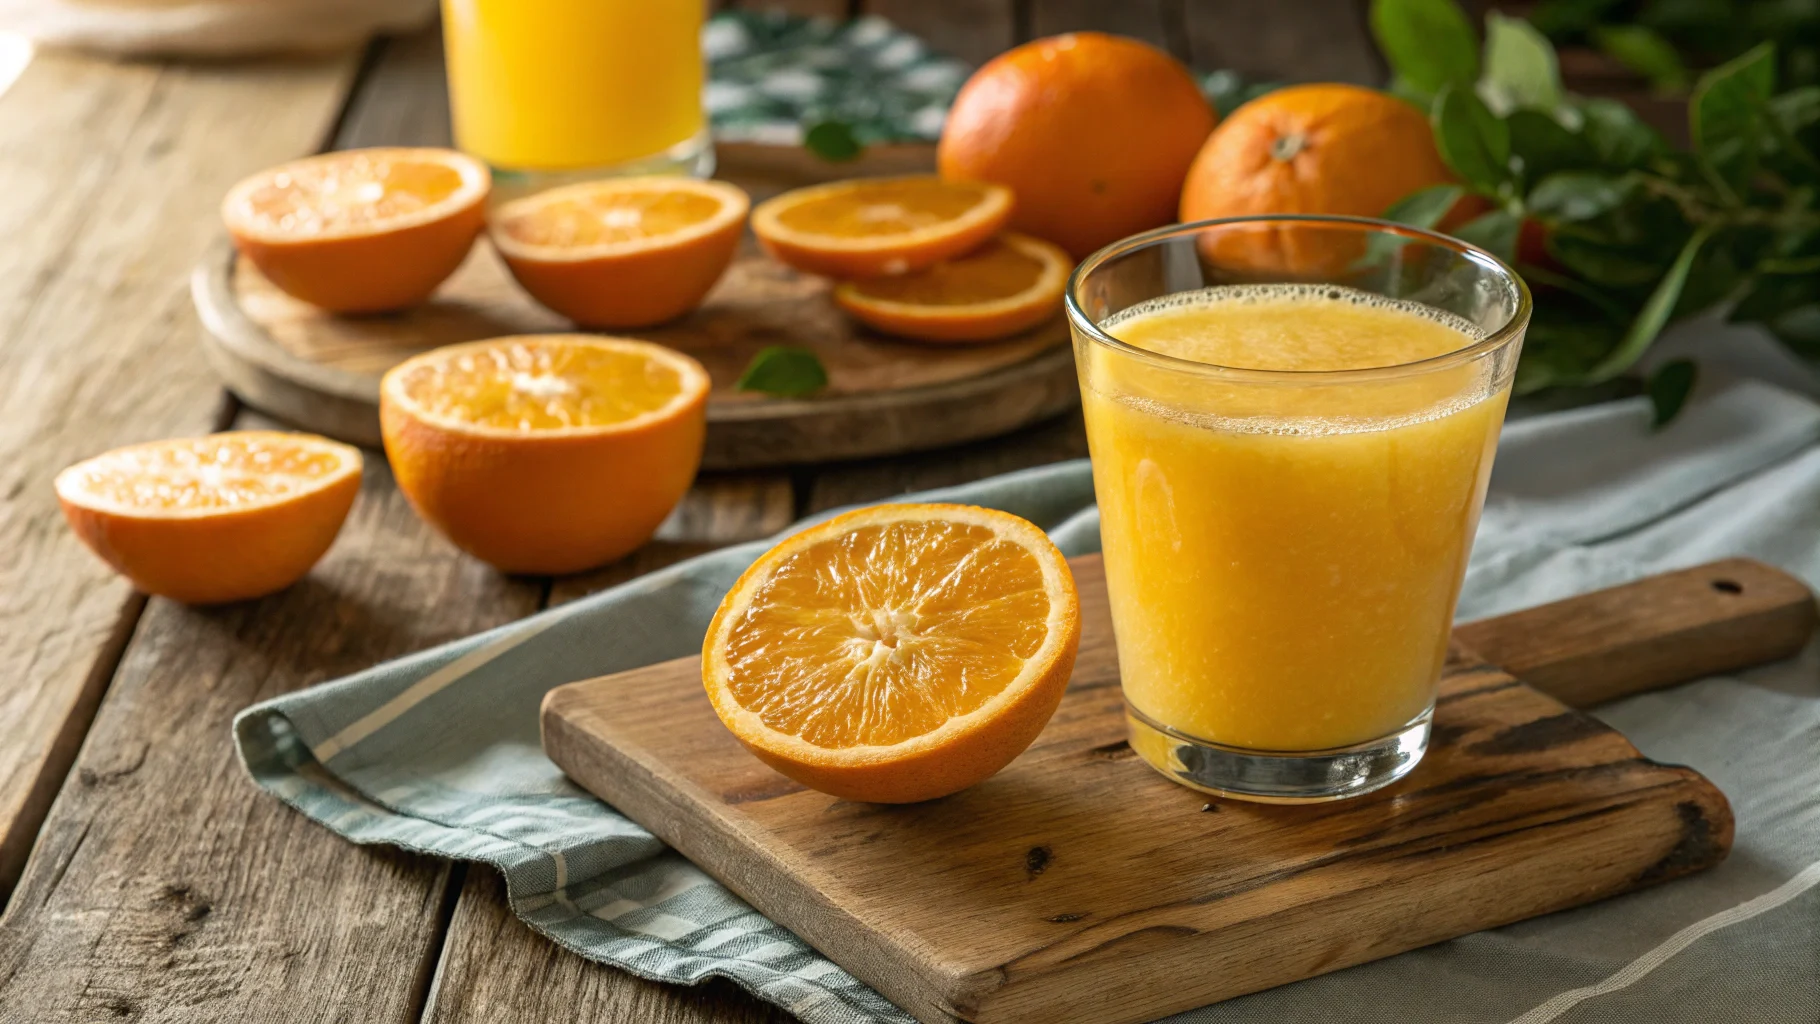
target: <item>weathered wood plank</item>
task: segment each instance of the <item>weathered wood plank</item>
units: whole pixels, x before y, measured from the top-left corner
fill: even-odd
[[[18,875],[39,825],[70,764],[139,606],[129,587],[93,558],[64,527],[50,486],[55,473],[68,463],[129,441],[208,431],[221,425],[220,386],[198,347],[186,284],[192,263],[218,232],[217,203],[234,180],[264,165],[316,149],[332,124],[357,62],[353,55],[317,62],[179,67],[118,63],[48,53],[39,55],[0,101],[0,237],[0,364],[8,367],[0,397],[0,551],[0,679],[0,718],[9,724],[0,734],[0,896]]]
[[[726,8],[735,8],[759,11],[781,11],[795,14],[839,19],[848,17],[859,4],[854,0],[732,0],[721,5]]]
[[[915,491],[962,483],[1010,471],[1088,455],[1084,426],[1078,409],[1059,418],[995,440],[901,458],[855,463],[823,469],[812,478],[806,512],[814,512],[849,504],[880,500]]]
[[[0,1005],[33,1022],[86,1021],[109,1015],[150,1019],[291,1020],[303,1008],[322,1020],[417,1021],[445,918],[450,866],[445,862],[386,849],[357,848],[262,793],[247,781],[234,753],[229,722],[249,703],[508,621],[536,610],[543,589],[537,582],[504,578],[434,537],[398,494],[382,459],[369,456],[362,491],[342,534],[323,562],[300,584],[263,601],[198,611],[153,598],[130,643],[69,782],[57,800],[0,931]],[[240,426],[266,425],[242,416]]]
[[[453,138],[440,25],[434,23],[409,35],[385,38],[376,44],[378,48],[364,85],[351,96],[334,144],[337,149],[399,145],[450,146]]]
[[[791,1019],[727,982],[689,988],[656,984],[586,960],[533,933],[509,912],[502,883],[492,870],[478,866],[469,870],[451,923],[431,1002],[423,1015],[427,1024],[530,1024],[576,1020],[631,1021],[672,1024],[783,1022]],[[555,580],[549,599],[554,606],[720,546],[767,536],[788,526],[792,519],[792,492],[788,478],[773,475],[703,477],[661,529],[658,538],[619,563],[594,572]]]
[[[1113,4],[1100,0],[1030,0],[1030,29],[1032,37],[1043,37],[1066,32],[1092,30],[1124,35],[1139,39],[1170,51],[1180,59],[1187,60],[1189,56],[1180,0],[1121,0]]]
[[[1364,0],[1282,0],[1264,5],[1246,0],[1186,0],[1186,26],[1192,62],[1201,70],[1231,69],[1253,78],[1292,82],[1337,81],[1379,86],[1385,78],[1383,65],[1367,30]]]
[[[1013,0],[864,0],[864,12],[881,16],[919,37],[936,49],[977,65],[1020,41]]]

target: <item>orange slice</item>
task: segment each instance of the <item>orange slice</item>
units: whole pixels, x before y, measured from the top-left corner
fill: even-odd
[[[931,342],[967,342],[1007,337],[1047,321],[1058,313],[1072,261],[1060,247],[1034,238],[1007,232],[966,255],[905,275],[848,282],[836,286],[833,300],[854,318],[882,333]]]
[[[439,348],[400,363],[382,378],[380,411],[384,445],[399,487],[419,513],[460,548],[509,573],[571,573],[617,559],[646,542],[692,484],[702,453],[709,378],[699,363],[677,352],[648,342],[582,335],[513,336]]]
[[[194,605],[255,598],[282,589],[304,576],[330,546],[345,519],[359,487],[363,462],[357,449],[312,435],[262,431],[242,431],[140,444],[114,450],[68,467],[56,477],[54,486],[65,517],[84,544],[143,591]]]
[[[482,162],[451,150],[432,148],[376,148],[329,153],[273,167],[245,179],[231,189],[223,202],[222,215],[238,249],[272,282],[291,296],[337,313],[365,313],[398,309],[422,302],[460,265],[483,227],[491,176]]]
[[[1005,766],[1032,742],[1057,707],[1073,667],[1079,640],[1079,606],[1071,570],[1041,529],[1011,514],[969,505],[882,505],[850,512],[787,538],[753,564],[726,595],[709,628],[703,650],[703,681],[717,715],[754,755],[798,782],[846,799],[898,803],[941,797],[983,780]]]
[[[981,245],[1003,227],[1012,213],[1012,192],[1003,186],[973,182],[948,182],[932,175],[843,181],[794,190],[762,203],[753,211],[752,228],[767,251],[779,260],[799,270],[840,278],[862,278],[911,272],[963,254]]]
[[[550,190],[502,206],[492,215],[490,236],[515,278],[540,303],[582,325],[615,328],[643,327],[674,319],[696,307],[727,269],[737,249],[750,202],[745,192],[729,183],[664,176],[596,181]]]

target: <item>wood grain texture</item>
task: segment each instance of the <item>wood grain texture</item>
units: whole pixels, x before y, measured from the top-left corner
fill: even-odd
[[[1454,631],[1457,644],[1570,706],[1582,708],[1661,686],[1664,680],[1701,678],[1796,655],[1815,632],[1816,601],[1802,580],[1750,559],[1729,559],[1461,626]]]
[[[1016,19],[1016,2],[1010,0],[863,0],[864,13],[879,15],[921,38],[933,48],[977,65],[1022,41]]]
[[[520,1024],[591,1021],[648,1024],[785,1024],[795,1019],[774,1006],[756,1000],[730,981],[716,980],[690,987],[654,983],[581,957],[530,931],[508,908],[503,880],[488,867],[469,868],[444,951],[439,983],[423,1018],[425,1024]]]
[[[66,530],[52,491],[52,478],[65,465],[124,443],[221,427],[221,389],[194,342],[197,330],[184,287],[187,270],[218,230],[217,203],[233,181],[261,166],[316,149],[333,123],[356,60],[180,67],[108,62],[46,52],[38,55],[0,101],[0,234],[0,363],[7,369],[0,392],[0,551],[0,699],[0,887],[1,899],[21,869],[39,824],[61,784],[140,607],[139,599]]]
[[[758,763],[720,726],[700,691],[698,662],[691,658],[553,690],[544,706],[545,749],[570,775],[641,822],[749,900],[925,1022],[1072,1019],[1134,1023],[1669,879],[1716,863],[1730,847],[1732,816],[1723,795],[1692,770],[1649,763],[1622,736],[1489,665],[1452,661],[1443,680],[1434,742],[1422,766],[1398,784],[1350,801],[1299,807],[1216,802],[1160,778],[1128,750],[1102,573],[1095,556],[1073,561],[1083,604],[1083,643],[1067,696],[1041,738],[1012,765],[983,784],[941,801],[900,807],[846,803],[803,788]]]
[[[427,1024],[533,1024],[580,1020],[631,1021],[652,1024],[758,1024],[791,1019],[726,981],[686,988],[657,984],[587,960],[532,932],[511,914],[499,875],[486,867],[469,868],[450,926],[431,999],[423,1017]],[[714,548],[770,535],[788,526],[793,516],[790,481],[782,477],[749,475],[700,479],[654,541],[620,562],[592,573],[555,580],[548,604],[560,604]]]
[[[416,1021],[446,918],[450,864],[396,850],[355,847],[249,784],[233,748],[230,719],[252,702],[506,622],[535,610],[542,592],[538,583],[504,578],[436,539],[400,497],[382,460],[368,458],[361,494],[337,543],[306,580],[269,599],[202,611],[150,600],[70,779],[52,811],[0,931],[0,1003],[11,1019],[50,1022],[106,1019],[288,1021],[307,1015],[321,1020]]]
[[[1100,31],[1137,38],[1166,50],[1185,61],[1191,58],[1187,43],[1182,0],[1122,0],[1109,4],[1101,0],[1029,0],[1031,37],[1038,38],[1072,31]]]
[[[880,500],[911,492],[969,482],[1002,473],[1088,455],[1088,448],[1081,412],[1077,409],[1043,423],[993,440],[906,457],[873,460],[823,467],[813,476],[806,511],[812,513],[846,505]]]
[[[1385,82],[1385,67],[1367,30],[1365,0],[1279,0],[1265,5],[1246,0],[1186,0],[1185,21],[1192,63],[1201,70],[1230,69],[1255,79],[1289,82],[1349,82],[1377,87]]]

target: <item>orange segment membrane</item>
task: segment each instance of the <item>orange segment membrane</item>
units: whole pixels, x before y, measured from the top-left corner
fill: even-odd
[[[666,406],[684,390],[681,374],[673,367],[639,353],[589,345],[548,345],[512,344],[465,350],[440,360],[430,360],[409,369],[401,382],[405,393],[427,416],[488,428],[527,431],[616,425]]]
[[[778,223],[798,233],[850,238],[898,235],[956,220],[977,207],[988,193],[984,188],[930,179],[916,179],[863,184],[828,195],[794,204],[779,211]]]
[[[924,306],[965,306],[994,302],[1024,293],[1038,282],[1045,268],[1042,261],[996,239],[974,253],[915,273],[855,282],[853,286],[858,293],[872,299]]]
[[[510,239],[531,247],[579,247],[629,242],[671,234],[707,221],[720,212],[723,204],[716,198],[689,191],[619,191],[598,190],[550,201],[499,226]]]
[[[197,438],[150,447],[128,449],[91,460],[74,470],[74,491],[113,505],[149,511],[209,510],[253,506],[312,489],[317,481],[343,471],[344,461],[333,452],[260,440]]]
[[[462,188],[463,180],[459,171],[441,164],[398,160],[358,153],[339,159],[306,164],[276,173],[245,197],[257,226],[289,235],[308,236],[366,226],[377,226],[424,211],[448,199]]]
[[[922,520],[865,526],[794,553],[772,570],[726,638],[727,692],[771,728],[824,748],[893,744],[934,731],[950,719],[972,713],[1014,681],[1047,638],[1049,603],[1041,567],[1032,552],[978,525]]]

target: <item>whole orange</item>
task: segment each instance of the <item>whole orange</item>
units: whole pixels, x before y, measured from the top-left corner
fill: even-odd
[[[1412,105],[1376,90],[1341,84],[1313,84],[1286,88],[1264,95],[1234,110],[1205,141],[1189,171],[1179,200],[1182,221],[1266,214],[1333,214],[1379,217],[1396,201],[1420,189],[1456,180],[1439,155],[1427,117]],[[1363,238],[1315,228],[1284,227],[1208,237],[1207,255],[1237,268],[1269,273],[1328,274],[1342,269],[1362,252]]]
[[[1187,70],[1167,53],[1135,40],[1096,32],[1079,32],[1037,40],[1003,53],[980,68],[962,87],[950,111],[938,148],[939,169],[944,178],[998,182],[1015,192],[1012,228],[1061,245],[1076,260],[1119,238],[1171,222],[1183,179],[1195,154],[1215,124],[1216,114]]]

